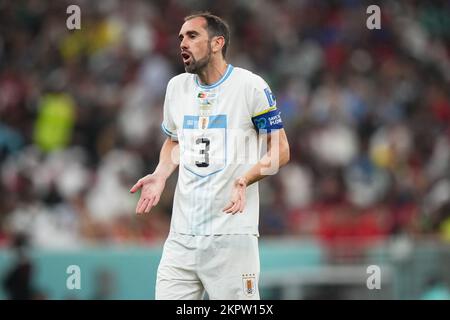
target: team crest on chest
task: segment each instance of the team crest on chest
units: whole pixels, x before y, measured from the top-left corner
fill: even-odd
[[[209,121],[209,117],[205,116],[201,116],[200,118],[199,116],[198,127],[200,129],[204,129],[208,128]]]
[[[244,274],[242,275],[243,287],[244,295],[249,296],[251,296],[255,294],[256,292],[256,275],[254,274]]]

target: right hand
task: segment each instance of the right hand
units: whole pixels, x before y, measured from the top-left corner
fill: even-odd
[[[142,189],[140,197],[136,207],[136,214],[149,213],[151,208],[157,205],[159,201],[161,195],[165,186],[165,179],[162,178],[154,174],[150,174],[138,180],[137,182],[130,190],[131,193],[134,193],[140,189]]]

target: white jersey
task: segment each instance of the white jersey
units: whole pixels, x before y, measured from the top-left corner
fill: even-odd
[[[193,235],[246,234],[258,235],[259,208],[258,182],[248,186],[246,190],[246,205],[243,213],[227,214],[221,210],[230,202],[233,185],[236,179],[246,173],[259,159],[258,135],[257,128],[271,130],[282,128],[281,118],[276,106],[275,99],[265,81],[260,77],[244,69],[228,65],[225,73],[219,81],[209,86],[201,85],[197,75],[186,73],[174,77],[168,83],[164,105],[164,119],[161,127],[168,136],[179,141],[180,153],[179,175],[174,198],[171,226],[171,232]]]

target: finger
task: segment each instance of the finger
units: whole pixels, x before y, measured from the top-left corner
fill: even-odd
[[[239,199],[235,204],[233,208],[231,210],[233,211],[231,212],[233,216],[235,214],[239,211],[239,209],[241,202]]]
[[[153,205],[153,204],[155,197],[154,197],[150,199],[147,204],[145,210],[144,208],[144,213],[149,213]]]
[[[141,203],[141,204],[138,209],[137,213],[139,214],[143,213],[145,208],[146,208],[147,202],[148,204],[149,199],[145,198]]]
[[[239,208],[240,201],[238,200],[234,202],[233,206],[229,209],[228,208],[227,213],[232,213],[233,215],[236,211],[236,208]]]
[[[246,204],[245,189],[244,190],[243,189],[241,193],[240,191],[240,202],[241,202],[240,204],[239,211],[242,213],[244,209]]]
[[[139,214],[141,213],[141,208],[146,201],[146,199],[141,198],[138,203],[136,207],[136,213]]]
[[[140,180],[130,189],[130,193],[134,193],[142,187],[142,182]]]
[[[158,194],[156,197],[155,195],[155,199],[152,205],[155,206],[159,203],[160,197]]]
[[[241,214],[244,210],[245,206],[246,203],[245,198],[241,198],[239,209],[239,211]]]
[[[136,206],[135,211],[136,213],[140,213],[138,211],[140,207],[141,206],[143,201],[145,200],[141,198],[140,198]]]
[[[231,213],[234,207],[235,206],[237,201],[231,200],[231,204],[226,211],[226,213]]]
[[[231,201],[230,202],[224,209],[223,207],[223,212],[225,212],[229,209],[235,204],[233,203],[235,202]]]

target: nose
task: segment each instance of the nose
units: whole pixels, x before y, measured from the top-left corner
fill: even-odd
[[[186,38],[183,38],[183,40],[181,40],[180,45],[181,50],[185,50],[189,48],[188,47],[187,43]]]

